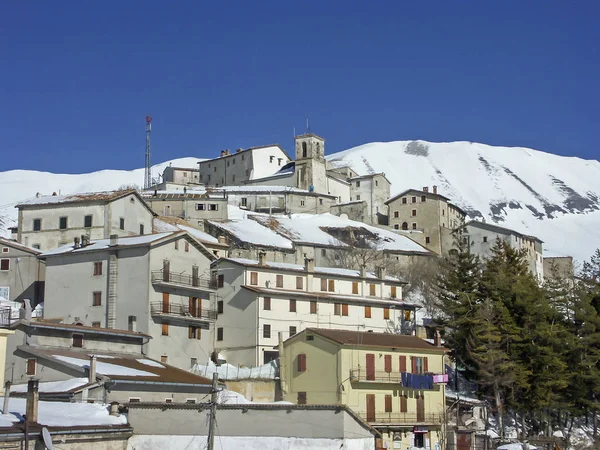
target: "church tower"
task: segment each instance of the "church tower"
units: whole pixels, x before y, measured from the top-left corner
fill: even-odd
[[[296,158],[295,162],[296,182],[296,187],[321,193],[327,193],[326,164],[324,148],[324,139],[316,135],[308,133],[301,135],[295,137],[295,142]]]

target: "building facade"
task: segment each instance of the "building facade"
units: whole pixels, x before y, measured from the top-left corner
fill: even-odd
[[[10,301],[21,302],[26,299],[29,299],[32,307],[44,301],[45,264],[37,258],[41,251],[31,248],[8,239],[0,238],[0,297]]]
[[[162,178],[162,183],[171,183],[179,185],[191,185],[200,183],[199,178],[199,168],[190,168],[174,167],[170,165],[163,171]]]
[[[227,196],[219,193],[210,194],[207,192],[203,193],[189,192],[184,188],[183,192],[175,192],[152,190],[143,192],[143,198],[153,211],[158,215],[168,217],[176,217],[187,221],[194,226],[202,226],[204,220],[227,220],[228,216],[228,201]]]
[[[308,327],[339,328],[353,330],[385,331],[396,326],[407,334],[413,334],[415,327],[415,313],[417,306],[402,301],[402,282],[396,278],[387,276],[382,267],[377,274],[339,268],[315,267],[313,259],[307,259],[303,265],[268,262],[264,253],[256,261],[236,258],[222,258],[212,263],[212,271],[218,283],[218,317],[216,323],[216,349],[232,364],[261,365],[278,357],[277,347],[279,332],[286,338],[299,332]]]
[[[207,360],[213,347],[213,331],[210,325],[216,318],[214,294],[216,288],[210,277],[210,262],[216,258],[211,251],[185,231],[127,238],[116,238],[93,242],[83,247],[65,246],[40,255],[46,261],[47,279],[44,318],[61,319],[63,323],[143,332],[153,337],[148,352],[148,356],[188,370],[197,361]]]
[[[284,342],[281,363],[281,380],[285,400],[300,404],[338,404],[347,406],[383,435],[385,448],[411,449],[416,448],[432,449],[443,439],[445,412],[444,356],[447,349],[416,337],[354,330],[308,328]]]
[[[466,214],[462,209],[451,203],[448,198],[438,193],[437,186],[433,186],[431,193],[428,187],[424,187],[423,190],[409,189],[391,198],[385,202],[388,208],[388,213],[389,226],[393,229],[411,232],[410,237],[430,250],[440,255],[445,251],[444,244],[451,241],[450,237],[453,230],[462,224],[466,218]]]
[[[41,196],[21,203],[16,206],[19,210],[18,219],[18,243],[45,251],[73,242],[74,238],[85,236],[90,240],[108,239],[110,235],[131,236],[151,233],[153,212],[146,204],[138,192],[134,190],[88,193],[84,194]]]

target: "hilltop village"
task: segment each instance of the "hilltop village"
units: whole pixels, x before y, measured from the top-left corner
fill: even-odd
[[[436,317],[436,308],[422,286],[436,276],[428,269],[463,245],[482,260],[488,259],[501,240],[523,257],[527,270],[539,284],[572,272],[572,258],[544,257],[543,242],[535,236],[471,218],[437,186],[414,186],[394,196],[386,173],[357,174],[351,167],[334,166],[325,159],[325,140],[314,134],[297,135],[293,155],[276,145],[226,151],[193,167],[168,167],[149,188],[68,194],[42,193],[18,203],[18,226],[11,229],[11,238],[0,239],[0,344],[5,401],[21,407],[40,438],[40,424],[50,423],[52,434],[76,448],[86,442],[110,442],[114,449],[131,445],[159,445],[156,439],[215,434],[197,415],[210,407],[209,399],[218,389],[218,433],[224,440],[252,436],[275,436],[285,449],[286,439],[304,440],[308,448],[412,448],[471,450],[492,444],[486,401],[464,392],[469,382],[459,373]],[[5,408],[6,432],[23,433],[18,418],[9,419]],[[318,439],[329,439],[331,447],[317,447]]]

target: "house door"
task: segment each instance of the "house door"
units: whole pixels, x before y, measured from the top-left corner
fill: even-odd
[[[366,379],[369,380],[375,380],[375,355],[373,354],[367,354],[366,357]]]
[[[369,422],[374,422],[375,420],[375,394],[367,394],[366,397],[366,421]]]
[[[421,394],[416,397],[417,415],[417,422],[424,422],[425,420],[425,404],[423,395]]]
[[[162,312],[167,314],[170,312],[169,297],[169,293],[163,293],[162,296]]]
[[[202,307],[201,303],[202,299],[194,297],[189,297],[189,312],[192,317],[201,317]]]
[[[471,434],[469,433],[457,433],[456,438],[456,442],[457,442],[456,446],[457,450],[470,450],[471,448]]]
[[[170,261],[167,260],[163,260],[163,281],[167,281],[166,282],[170,281]]]

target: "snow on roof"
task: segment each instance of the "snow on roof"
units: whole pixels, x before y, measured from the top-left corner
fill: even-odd
[[[273,231],[250,219],[242,219],[240,220],[232,220],[224,222],[219,222],[209,221],[213,225],[223,229],[242,241],[255,245],[280,248],[285,249],[293,249],[292,242]]]
[[[76,389],[89,383],[88,378],[73,378],[61,381],[45,382],[39,382],[39,393],[61,393],[70,391]],[[19,384],[17,385],[12,385],[10,389],[10,393],[26,393],[28,389],[28,384]]]
[[[71,243],[43,253],[41,257],[53,256],[56,255],[70,253],[80,253],[108,249],[110,246],[110,239],[103,239],[95,241],[91,241],[89,245],[75,249]],[[149,244],[172,235],[175,233],[171,232],[167,232],[165,233],[161,233],[127,237],[119,237],[117,243],[118,247],[140,246]]]
[[[45,205],[80,202],[84,201],[89,202],[107,202],[125,195],[132,194],[136,194],[136,191],[132,189],[127,189],[123,190],[107,191],[82,193],[63,195],[51,195],[41,196],[22,201],[17,206]]]
[[[121,425],[127,424],[127,419],[125,415],[113,416],[110,415],[107,405],[96,403],[79,403],[39,401],[38,412],[38,424],[46,426],[57,427],[90,426],[98,425],[102,426]],[[26,411],[26,399],[22,398],[11,398],[9,402],[9,414],[4,414],[0,416],[0,427],[9,427],[13,426],[13,422],[19,422],[22,418]]]
[[[153,373],[115,364],[97,361],[96,366],[96,371],[98,374],[110,376],[127,376],[136,377],[141,376],[145,377],[150,376],[154,377],[159,375]],[[89,368],[89,359],[83,359],[59,355],[52,355],[54,358],[64,362],[84,368]]]
[[[215,372],[219,374],[219,379],[224,380],[264,379],[276,379],[278,370],[275,361],[256,367],[249,367],[251,368],[235,366],[227,363],[216,366],[211,360],[206,364],[196,364],[191,368],[191,372],[210,379]]]
[[[227,389],[222,389],[218,394],[218,398],[217,402],[220,404],[289,404],[294,404],[286,401],[268,402],[254,402],[247,399],[241,394]]]
[[[153,219],[153,227],[154,231],[159,233],[164,232],[169,232],[186,231],[195,238],[201,242],[214,244],[218,243],[218,239],[192,226],[182,219],[171,217],[158,217]]]

